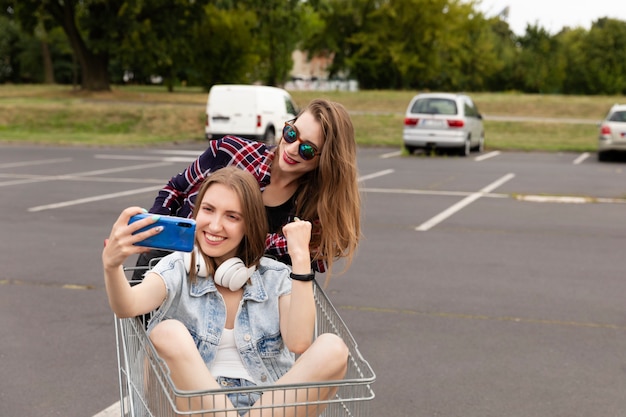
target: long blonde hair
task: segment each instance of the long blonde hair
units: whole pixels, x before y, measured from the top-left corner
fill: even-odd
[[[234,166],[228,166],[217,170],[204,180],[198,192],[192,216],[195,219],[200,209],[202,200],[208,189],[214,184],[221,184],[233,190],[239,199],[245,224],[244,236],[238,248],[236,256],[240,258],[248,268],[253,265],[258,266],[259,262],[265,251],[265,241],[268,230],[268,224],[261,192],[259,188],[258,183],[252,174]],[[213,275],[216,268],[214,260],[203,253],[201,254],[209,270],[209,274]],[[195,270],[192,268],[190,272],[190,280],[194,282],[196,275]],[[196,265],[195,252],[192,252],[191,265]],[[196,245],[198,245],[196,236]]]
[[[350,265],[361,237],[360,222],[360,213],[361,199],[358,187],[355,136],[352,122],[344,106],[338,103],[322,99],[314,99],[300,113],[309,112],[320,123],[324,140],[318,167],[302,177],[296,196],[296,216],[314,222],[310,247],[319,249],[312,260],[322,259],[327,263],[329,276],[332,271],[333,261],[344,257],[346,261],[344,271]]]

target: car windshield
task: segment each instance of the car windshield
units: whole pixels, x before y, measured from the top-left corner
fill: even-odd
[[[424,98],[416,100],[411,109],[411,113],[432,114],[455,115],[457,114],[457,106],[455,101],[450,99],[436,98]]]
[[[610,116],[609,120],[613,122],[626,122],[626,110],[624,111],[617,111]]]

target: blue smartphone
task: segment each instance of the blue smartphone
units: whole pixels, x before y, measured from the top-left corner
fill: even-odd
[[[145,231],[157,226],[162,226],[163,230],[159,233],[144,240],[136,243],[134,245],[166,250],[187,252],[191,252],[194,246],[196,225],[195,220],[185,218],[170,216],[160,215],[159,220],[146,227],[140,229],[133,234]],[[154,215],[150,213],[143,213],[132,216],[129,221],[129,224]]]

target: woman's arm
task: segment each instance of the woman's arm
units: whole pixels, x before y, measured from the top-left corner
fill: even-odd
[[[259,182],[269,183],[269,164],[271,153],[264,144],[243,139],[232,136],[225,136],[224,138],[210,141],[207,149],[191,164],[182,172],[173,177],[169,181],[159,192],[150,211],[154,213],[171,215],[181,217],[189,217],[193,209],[194,198],[203,180],[216,170],[223,167],[234,165],[253,173]]]
[[[217,160],[221,140],[216,141],[211,141],[208,148],[192,163],[183,171],[172,177],[164,187],[159,191],[151,209],[149,211],[153,213],[183,217],[190,217],[192,208],[185,205],[185,200],[190,194],[198,189],[200,185],[207,175],[215,169],[216,164],[220,164]]]
[[[151,228],[143,232],[133,235],[134,232],[155,222],[155,218],[148,217],[130,224],[128,222],[131,216],[145,211],[138,207],[130,207],[123,211],[113,226],[111,233],[105,244],[102,255],[105,284],[110,307],[118,317],[132,317],[146,313],[158,307],[166,297],[166,286],[157,274],[148,274],[140,284],[131,287],[123,271],[123,263],[128,256],[144,252],[148,250],[147,248],[133,245],[137,242],[157,234],[161,231],[160,227]]]
[[[159,191],[151,209],[149,211],[153,213],[183,217],[189,217],[192,211],[191,207],[185,205],[185,201],[189,196],[191,192],[197,190],[202,182],[205,178],[205,172],[202,168],[202,161],[213,158],[210,157],[211,148],[209,148],[195,161],[182,172],[172,177],[164,187]]]
[[[304,282],[292,280],[292,294],[281,297],[280,302],[280,324],[282,337],[288,349],[295,353],[303,353],[311,344],[313,339],[316,310],[313,292],[313,281]],[[289,252],[292,262],[292,270],[294,274],[304,275],[312,273],[309,248],[311,233],[311,222],[297,220],[283,226],[283,233],[287,239]]]

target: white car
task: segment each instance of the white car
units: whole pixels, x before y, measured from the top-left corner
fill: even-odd
[[[611,151],[626,151],[626,105],[622,104],[616,104],[612,106],[604,120],[599,125],[600,128],[598,142],[598,160],[603,161],[607,160]]]
[[[274,145],[280,140],[285,122],[295,118],[298,111],[289,93],[283,89],[269,86],[253,85],[214,85],[210,90],[207,101],[205,135],[208,140],[218,139],[226,135],[232,135],[264,142],[270,145]]]
[[[404,121],[403,138],[403,143],[406,150],[411,153],[420,148],[428,150],[440,148],[454,150],[463,156],[469,156],[471,149],[482,153],[484,146],[484,130],[482,116],[471,98],[467,95],[450,93],[423,93],[413,97],[407,108]]]

